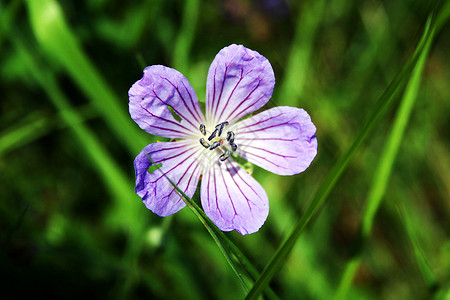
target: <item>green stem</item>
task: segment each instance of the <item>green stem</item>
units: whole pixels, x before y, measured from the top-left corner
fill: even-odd
[[[345,299],[354,277],[361,261],[361,253],[370,236],[376,213],[379,208],[385,192],[398,151],[402,141],[407,124],[415,102],[420,84],[421,77],[429,50],[433,40],[435,27],[430,28],[430,20],[425,30],[430,32],[426,40],[425,45],[420,55],[407,86],[394,122],[392,130],[387,140],[374,176],[373,182],[367,198],[367,206],[363,217],[359,247],[360,247],[353,258],[348,262],[346,267],[336,294],[334,299]]]
[[[381,116],[395,97],[399,90],[403,85],[405,80],[418,61],[420,55],[423,51],[424,42],[428,39],[429,35],[428,27],[427,27],[413,57],[410,61],[393,80],[380,97],[376,105],[375,109],[347,152],[344,154],[334,166],[316,194],[311,204],[308,208],[306,212],[296,224],[291,233],[278,249],[265,268],[245,299],[256,299],[274,275],[281,267],[300,235],[309,223],[313,217],[317,215],[325,200],[346,168],[363,141],[365,141],[371,131],[380,120]]]

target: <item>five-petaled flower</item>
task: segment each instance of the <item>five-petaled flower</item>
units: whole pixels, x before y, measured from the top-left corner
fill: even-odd
[[[138,125],[150,134],[170,138],[175,141],[153,143],[145,147],[134,161],[136,176],[136,192],[148,208],[160,216],[167,216],[175,213],[184,207],[185,203],[170,181],[176,184],[187,196],[192,197],[201,178],[200,198],[205,214],[223,231],[235,230],[243,234],[256,232],[266,220],[269,212],[268,197],[262,186],[232,158],[238,156],[260,167],[279,175],[293,175],[304,171],[316,156],[317,148],[316,129],[309,116],[303,109],[288,107],[275,107],[244,119],[245,116],[259,109],[267,103],[272,95],[275,82],[273,70],[268,60],[258,53],[242,46],[233,44],[222,49],[216,56],[208,71],[205,106],[206,116],[202,112],[196,94],[187,79],[177,70],[156,64],[146,68],[142,79],[136,82],[129,91],[129,109],[131,116]],[[149,167],[160,166],[151,173]]]

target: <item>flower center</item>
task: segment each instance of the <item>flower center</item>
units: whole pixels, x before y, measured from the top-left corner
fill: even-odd
[[[225,161],[231,154],[231,152],[235,152],[237,150],[237,146],[234,142],[235,136],[234,132],[230,131],[227,131],[226,140],[228,142],[228,146],[224,145],[224,138],[222,138],[222,134],[224,131],[225,127],[229,125],[229,122],[225,121],[216,125],[214,130],[211,134],[207,139],[207,141],[202,137],[199,141],[201,145],[207,149],[213,150],[216,149],[220,150],[222,153],[219,157],[219,161]],[[199,127],[201,133],[205,136],[207,135],[206,126],[202,123]]]

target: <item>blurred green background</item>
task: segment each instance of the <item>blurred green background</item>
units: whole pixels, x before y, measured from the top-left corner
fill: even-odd
[[[311,167],[304,173],[289,177],[278,176],[255,167],[253,175],[267,191],[271,208],[268,220],[258,233],[246,236],[233,232],[226,234],[258,269],[262,270],[307,208],[335,162],[347,151],[391,81],[410,60],[426,27],[428,16],[444,15],[424,55],[423,67],[418,64],[406,88],[397,84],[398,92],[353,158],[323,205],[297,241],[289,257],[270,282],[271,290],[282,299],[330,299],[339,294],[346,299],[450,299],[450,179],[448,139],[449,135],[450,93],[448,2],[403,0],[399,1],[283,0],[143,0],[139,1],[97,0],[0,0],[0,238],[0,298],[9,299],[50,297],[108,299],[243,299],[246,293],[221,252],[196,216],[187,207],[172,217],[161,218],[146,209],[134,191],[133,159],[142,148],[157,139],[140,130],[128,114],[128,91],[147,65],[162,64],[180,70],[193,85],[200,99],[204,99],[208,67],[218,50],[232,43],[242,44],[266,56],[273,66],[277,82],[273,97],[266,107],[289,105],[306,109],[317,127],[319,152]],[[344,274],[351,274],[347,288]]]

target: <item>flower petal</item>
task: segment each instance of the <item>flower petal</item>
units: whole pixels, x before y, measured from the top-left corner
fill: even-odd
[[[235,142],[238,146],[237,154],[250,162],[276,174],[283,175],[293,175],[304,171],[310,165],[317,153],[317,139],[315,134],[316,128],[312,122],[310,117],[305,110],[291,107],[275,107],[258,114],[235,124],[234,128],[235,136]]]
[[[267,103],[272,95],[275,82],[273,70],[268,60],[257,52],[246,48],[241,45],[234,45],[234,44],[222,49],[216,56],[210,67],[207,80],[206,103],[206,112],[207,120],[211,122],[210,126],[226,121],[231,123],[260,108]]]
[[[172,138],[184,138],[192,132],[198,134],[200,124],[205,123],[196,94],[189,82],[182,74],[174,69],[159,65],[154,65],[145,68],[143,78],[136,82],[129,90],[129,109],[131,116],[140,127],[149,133],[160,136]],[[169,109],[169,106],[182,119],[180,122],[176,120]]]
[[[222,163],[216,162],[209,168],[205,168],[201,185],[201,199],[203,208],[208,217],[223,231],[228,231],[235,230],[244,235],[258,231],[267,218],[269,210],[268,199],[266,192],[258,182],[241,168],[230,158]]]
[[[167,178],[177,185],[187,196],[192,197],[197,187],[201,171],[201,169],[198,158],[198,146],[185,141],[177,142],[161,142],[153,143],[145,147],[136,157],[134,163],[136,174],[136,184],[135,191],[139,195],[146,206],[155,213],[161,216],[167,216],[175,213],[185,206],[184,202]],[[148,168],[162,165],[151,173]]]

